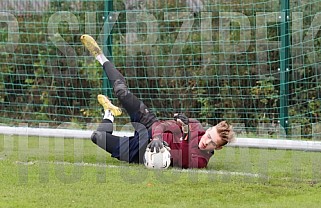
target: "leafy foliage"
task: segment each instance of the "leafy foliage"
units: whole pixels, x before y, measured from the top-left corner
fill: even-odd
[[[126,1],[118,0],[113,2],[114,10],[119,13],[112,29],[113,36],[112,45],[104,39],[106,14],[104,1],[50,1],[48,10],[33,14],[32,11],[13,13],[19,24],[19,43],[13,53],[0,53],[0,97],[1,105],[0,116],[5,123],[14,123],[22,120],[36,124],[43,121],[57,125],[62,122],[74,121],[82,123],[97,121],[99,113],[95,95],[102,92],[103,73],[80,44],[79,36],[85,32],[94,36],[104,48],[112,48],[112,59],[119,70],[126,76],[131,90],[156,112],[160,118],[171,118],[174,112],[183,112],[190,117],[199,118],[203,123],[214,124],[223,119],[233,122],[244,123],[247,129],[251,129],[261,123],[275,122],[279,116],[280,78],[279,74],[280,56],[279,52],[280,28],[276,12],[280,11],[279,1],[220,1],[204,1],[204,12],[192,14],[184,1],[169,0],[163,1]],[[319,68],[313,64],[318,62],[320,43],[319,33],[313,33],[312,27],[319,21],[317,13],[320,7],[316,2],[301,1],[291,3],[291,12],[298,12],[293,15],[293,27],[302,24],[302,28],[293,31],[294,40],[301,35],[304,40],[301,52],[297,49],[299,45],[293,45],[293,60],[289,74],[289,123],[299,123],[302,128],[302,135],[311,135],[311,123],[320,122],[320,105]],[[0,23],[0,40],[4,42],[8,39],[6,24]],[[229,12],[239,16],[232,20],[221,17]],[[246,37],[242,25],[247,20],[250,27]],[[314,50],[312,55],[306,50],[312,46]],[[261,19],[270,19],[265,24]]]

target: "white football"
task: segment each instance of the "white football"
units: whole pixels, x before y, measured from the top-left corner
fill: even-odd
[[[170,151],[166,148],[162,148],[159,153],[156,153],[156,151],[152,152],[151,151],[149,148],[147,148],[144,155],[144,164],[147,168],[152,169],[166,169],[170,166],[171,162],[171,156]]]

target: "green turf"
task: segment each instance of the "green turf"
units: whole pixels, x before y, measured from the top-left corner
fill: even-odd
[[[0,199],[0,207],[97,207],[238,207],[320,207],[321,165],[320,153],[292,151],[269,150],[265,149],[227,148],[217,152],[206,170],[184,171],[171,168],[164,171],[157,171],[147,170],[143,165],[129,165],[111,158],[109,154],[97,148],[89,140],[55,139],[28,137],[22,137],[0,136]]]

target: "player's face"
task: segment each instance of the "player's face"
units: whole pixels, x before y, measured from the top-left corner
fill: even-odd
[[[205,134],[201,137],[201,139],[199,143],[199,148],[202,150],[209,150],[209,151],[222,149],[222,146],[226,143],[219,135],[217,131],[216,126],[215,126],[206,130]]]

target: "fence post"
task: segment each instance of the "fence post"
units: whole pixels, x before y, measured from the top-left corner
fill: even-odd
[[[110,25],[108,24],[104,24],[103,32],[104,30],[103,39],[103,51],[107,58],[111,61],[112,61],[112,36],[111,29],[107,27],[110,27]],[[109,18],[111,17],[111,13],[113,10],[113,0],[105,0],[104,3],[104,19],[105,23],[108,23],[110,19]],[[112,86],[110,86],[110,84],[106,75],[104,71],[103,73],[103,87],[102,92],[109,97],[112,97]]]
[[[289,58],[290,60],[289,52],[290,48],[289,35],[289,22],[290,18],[289,9],[289,0],[280,0],[281,2],[281,17],[280,15],[281,20],[280,29],[281,33],[281,37],[280,60],[280,123],[285,130],[287,136],[288,134],[289,121],[288,116],[288,97],[289,93],[288,82],[288,75],[290,70],[289,65]]]

